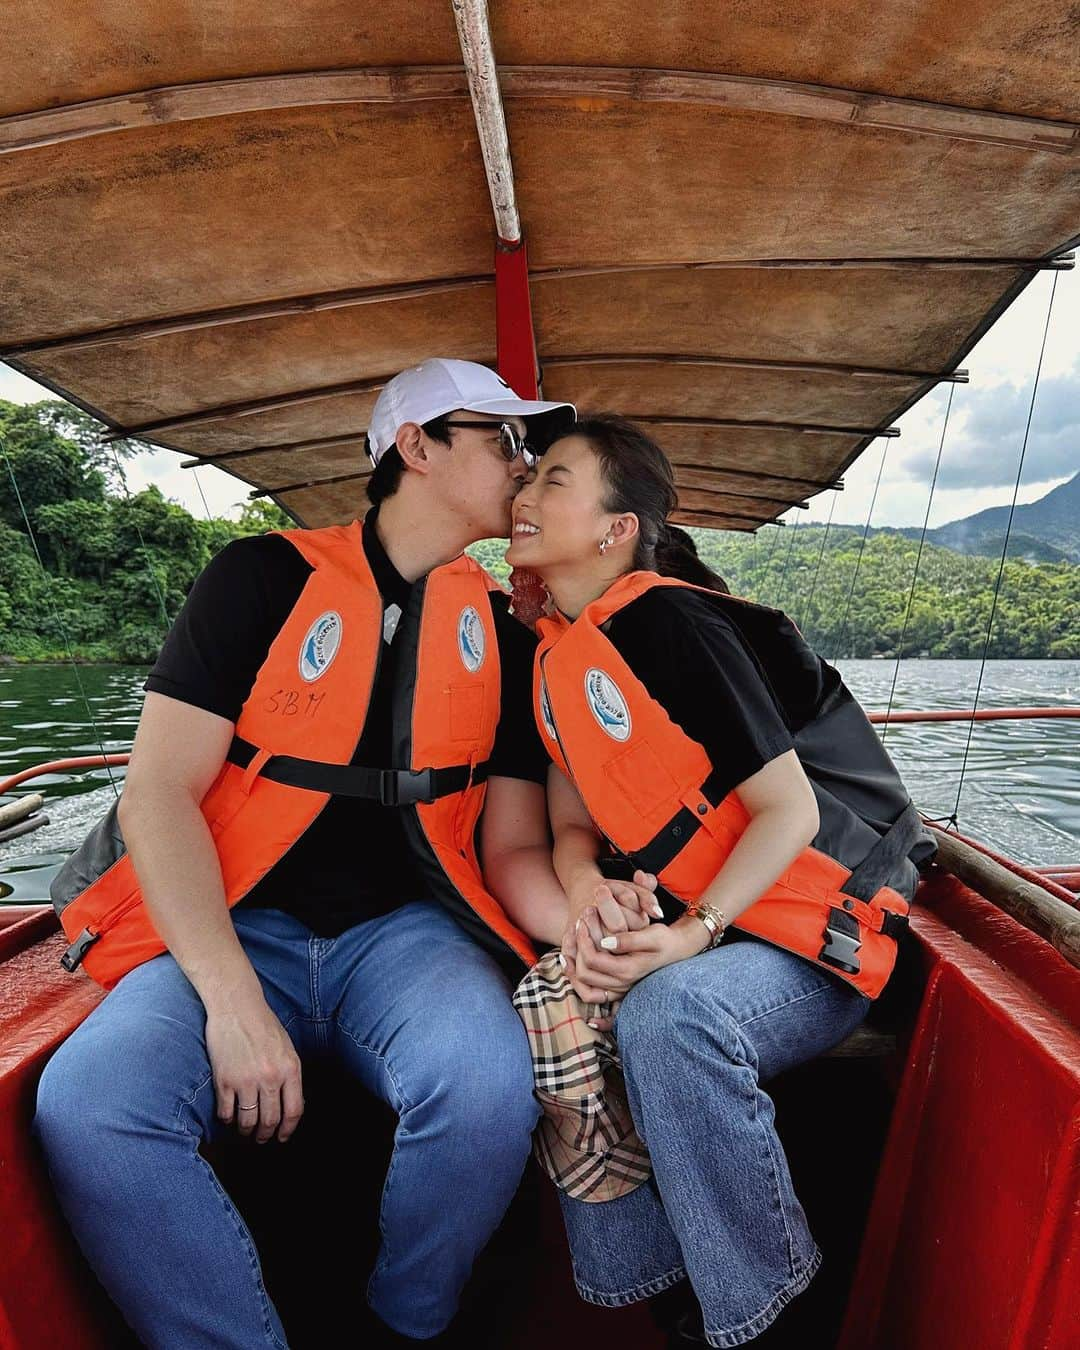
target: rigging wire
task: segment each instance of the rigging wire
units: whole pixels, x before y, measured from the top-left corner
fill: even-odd
[[[890,442],[887,438],[884,443],[874,488],[862,536],[845,607],[839,635],[832,659],[834,663],[838,658],[842,644],[847,635],[850,609],[857,582],[869,529],[881,482],[885,460]]]
[[[766,583],[768,576],[782,531],[779,521],[773,521],[774,529],[773,541],[762,570],[760,584],[757,590],[757,596],[759,603],[765,604]]]
[[[932,505],[956,387],[955,383],[950,383],[947,404],[936,458],[933,470],[928,499],[918,546],[911,584],[897,649],[897,653],[888,700],[887,715],[891,714],[902,656],[915,593]],[[887,738],[889,724],[887,719],[882,729],[882,741]]]
[[[202,487],[201,481],[198,476],[198,472],[197,468],[192,468],[192,475],[201,498],[208,522],[212,520],[210,509]]]
[[[1005,564],[1037,396],[1048,334],[1052,316],[1059,274],[1055,272],[1053,276],[1046,318],[1016,475],[997,575],[995,582],[984,641],[979,673],[972,708],[973,713],[977,710]],[[958,813],[975,722],[973,718],[969,724],[955,802],[947,822],[956,828],[958,821]]]
[[[780,580],[773,606],[775,608],[780,609],[782,600],[786,587],[787,578],[793,554],[795,537],[802,517],[797,513],[791,529],[783,568],[781,572]]]
[[[839,493],[834,488],[825,529],[807,600],[797,622],[797,625],[801,630],[808,621],[830,530]]]
[[[751,531],[751,542],[748,549],[744,542],[740,551],[741,555],[738,575],[735,579],[737,594],[745,596],[748,592],[747,580],[756,573],[759,558],[761,550],[761,536],[760,527]],[[749,550],[749,557],[744,556]]]
[[[149,551],[136,516],[133,511],[132,519],[139,541],[147,571],[158,600],[164,625],[167,631],[170,625],[164,593],[152,563]],[[129,503],[135,500],[129,488],[116,446],[114,443],[111,448],[122,488]]]
[[[45,566],[16,477],[13,464],[4,439],[0,436],[0,452],[4,457],[14,492],[38,565],[45,580],[46,595],[57,627],[66,648],[79,691],[86,708],[93,733],[103,759],[108,781],[117,799],[120,794],[108,761],[103,738],[74,658],[72,645],[53,598],[52,589],[53,580]]]

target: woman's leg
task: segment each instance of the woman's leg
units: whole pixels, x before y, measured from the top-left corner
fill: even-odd
[[[286,1336],[263,1282],[259,1259],[248,1228],[197,1146],[220,1127],[205,1042],[205,1008],[172,955],[164,954],[131,970],[54,1054],[41,1077],[34,1128],[45,1155],[58,1199],[92,1269],[145,1346],[173,1350],[250,1350],[285,1346]],[[297,1025],[285,993],[292,975],[302,994],[307,985],[307,945],[302,926],[270,911],[250,911],[236,927],[261,980],[270,1005],[296,1041]]]
[[[760,1334],[785,1304],[808,1284],[821,1258],[795,1194],[773,1121],[773,1104],[759,1083],[828,1049],[848,1035],[864,1017],[870,1001],[801,958],[754,939],[744,939],[659,970],[631,989],[618,1012],[616,1028],[632,1114],[654,1164],[651,1182],[612,1202],[590,1203],[560,1195],[579,1293],[588,1301],[613,1307],[655,1295],[688,1273],[703,1307],[709,1342],[717,1346],[735,1346]]]
[[[651,1156],[657,1188],[703,1312],[707,1339],[713,1346],[734,1346],[758,1336],[809,1282],[820,1263],[820,1253],[808,1229],[774,1125],[773,1102],[759,1085],[781,1071],[817,1056],[846,1037],[864,1018],[870,1000],[805,960],[758,940],[737,941],[656,971],[629,991],[618,1014],[617,1031],[632,1112]]]

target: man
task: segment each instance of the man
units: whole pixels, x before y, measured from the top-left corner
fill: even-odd
[[[532,949],[505,909],[555,913],[564,901],[551,868],[543,785],[547,767],[529,707],[533,639],[462,549],[476,539],[509,534],[509,507],[531,460],[526,433],[546,439],[574,419],[571,406],[522,401],[488,368],[434,358],[391,379],[376,403],[369,433],[371,513],[353,526],[235,541],[199,578],[152,671],[119,811],[75,854],[53,889],[71,944],[64,963],[80,965],[112,991],[53,1057],[42,1078],[35,1124],[61,1203],[89,1262],[147,1346],[244,1350],[287,1343],[246,1225],[197,1149],[201,1139],[233,1126],[259,1143],[289,1140],[303,1113],[302,1061],[308,1054],[331,1054],[400,1116],[380,1214],[384,1243],[367,1291],[372,1308],[396,1336],[430,1340],[448,1325],[474,1258],[497,1226],[522,1176],[536,1115],[528,1044],[508,994]],[[483,878],[472,843],[482,806]]]

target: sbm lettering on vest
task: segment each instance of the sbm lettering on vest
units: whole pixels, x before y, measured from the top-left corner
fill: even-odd
[[[484,886],[473,838],[485,798],[487,769],[500,712],[500,662],[489,593],[498,586],[478,564],[464,556],[437,568],[413,588],[409,609],[401,615],[394,641],[404,647],[393,697],[393,757],[395,768],[351,764],[362,733],[383,647],[383,606],[362,546],[361,525],[281,532],[314,569],[270,649],[239,715],[226,762],[200,805],[219,855],[227,904],[235,905],[302,835],[334,794],[370,798],[405,811],[406,832],[431,895],[461,914],[475,915],[527,966],[536,959],[531,944]],[[167,950],[146,908],[114,807],[55,878],[50,894],[70,944],[61,961],[69,971],[81,966],[108,990],[135,966]]]
[[[699,897],[719,871],[751,819],[734,790],[722,795],[714,786],[714,768],[704,747],[687,735],[645,689],[602,630],[614,614],[654,586],[687,587],[687,583],[645,572],[625,574],[572,623],[560,615],[540,621],[534,679],[536,721],[551,758],[575,784],[596,827],[621,858],[651,874],[680,902]],[[878,997],[892,970],[918,879],[918,867],[932,855],[934,847],[873,727],[841,682],[802,725],[789,725],[795,749],[814,790],[821,820],[817,836],[767,891],[734,921],[734,926],[802,956],[841,977],[871,998]],[[767,678],[768,660],[787,659],[805,665],[819,661],[786,615],[741,599],[701,590],[731,620]],[[829,772],[841,764],[858,774]]]

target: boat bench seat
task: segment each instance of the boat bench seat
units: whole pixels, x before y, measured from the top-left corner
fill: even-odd
[[[879,1058],[893,1054],[897,1047],[897,1035],[893,1032],[873,1026],[864,1025],[857,1028],[843,1041],[824,1053],[823,1058]]]

